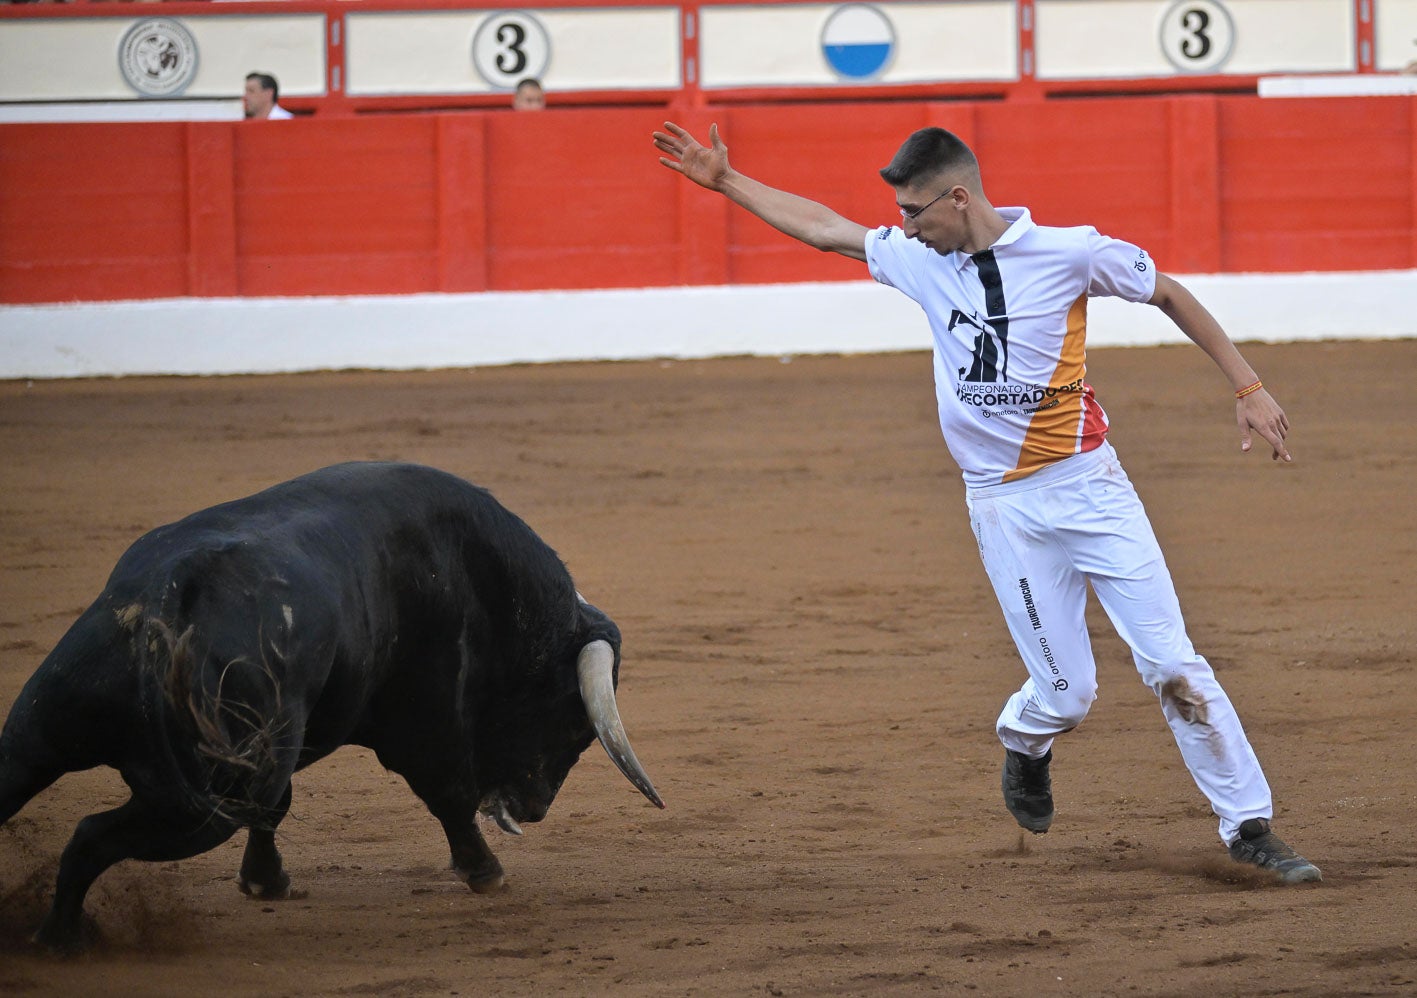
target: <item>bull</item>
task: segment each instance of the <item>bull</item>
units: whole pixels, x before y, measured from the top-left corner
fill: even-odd
[[[658,808],[664,805],[629,744],[615,702],[622,636],[610,617],[581,598],[564,564],[527,524],[482,489],[443,471],[404,463],[349,463],[326,468],[150,531],[120,557],[103,591],[68,630],[23,688],[0,733],[0,825],[64,773],[105,765],[118,770],[132,794],[122,806],[83,818],[62,854],[52,904],[34,938],[56,951],[81,950],[94,931],[82,908],[87,891],[104,871],[120,860],[172,861],[200,854],[248,829],[238,882],[241,891],[262,898],[288,898],[291,886],[274,836],[291,803],[291,774],[349,743],[371,748],[383,766],[403,777],[444,828],[455,872],[477,893],[501,888],[505,872],[477,827],[479,813],[511,833],[543,818],[573,764],[596,738],[619,770]]]

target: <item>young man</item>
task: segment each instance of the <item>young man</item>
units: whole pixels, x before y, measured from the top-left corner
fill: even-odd
[[[938,410],[946,442],[965,478],[969,513],[986,569],[1029,677],[998,718],[997,731],[1006,753],[1001,782],[1006,807],[1024,829],[1046,833],[1054,814],[1049,771],[1054,739],[1082,722],[1096,694],[1095,665],[1083,615],[1090,583],[1159,701],[1185,762],[1219,819],[1219,832],[1233,859],[1272,871],[1287,882],[1318,881],[1321,872],[1271,832],[1272,802],[1269,787],[1228,697],[1187,637],[1174,587],[1142,505],[1106,437],[1107,419],[1085,379],[1084,349],[1086,298],[1106,294],[1157,306],[1209,355],[1234,387],[1242,451],[1250,451],[1253,432],[1270,444],[1274,458],[1288,461],[1286,416],[1214,318],[1186,289],[1156,269],[1144,250],[1085,228],[1035,226],[1025,208],[995,208],[986,200],[975,155],[959,138],[940,128],[921,129],[908,138],[880,175],[895,190],[902,226],[868,229],[815,202],[755,181],[732,168],[715,124],[706,148],[684,129],[670,122],[653,137],[663,165],[746,209],[777,229],[811,246],[866,262],[874,279],[902,291],[923,308],[933,333]]]
[[[243,97],[243,109],[245,118],[249,120],[283,120],[293,118],[292,113],[278,104],[278,83],[274,76],[266,73],[252,72],[246,76]]]

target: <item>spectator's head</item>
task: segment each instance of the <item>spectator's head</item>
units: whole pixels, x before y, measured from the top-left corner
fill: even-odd
[[[520,81],[515,88],[512,104],[513,110],[539,110],[545,108],[546,102],[544,90],[539,80],[535,78],[527,78]]]
[[[244,114],[247,119],[266,119],[278,100],[278,83],[274,76],[268,73],[252,72],[246,76],[243,97],[243,106]]]

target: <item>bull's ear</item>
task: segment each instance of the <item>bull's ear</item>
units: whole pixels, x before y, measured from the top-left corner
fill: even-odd
[[[606,613],[587,601],[578,590],[576,596],[580,618],[580,633],[587,643],[599,640],[609,641],[613,646],[618,646],[620,641],[620,631],[614,622]]]
[[[615,653],[608,641],[594,640],[584,646],[578,656],[577,671],[582,699],[598,739],[617,768],[646,798],[660,808],[665,806],[631,748],[616,706],[613,677]]]

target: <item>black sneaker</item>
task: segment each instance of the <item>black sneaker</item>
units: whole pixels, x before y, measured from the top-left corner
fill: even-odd
[[[1240,824],[1240,835],[1229,847],[1230,856],[1234,861],[1250,864],[1275,873],[1285,883],[1317,882],[1322,880],[1320,869],[1297,853],[1274,834],[1267,819],[1251,818]]]
[[[1007,749],[1002,774],[1002,787],[1005,804],[1020,826],[1037,834],[1047,832],[1054,814],[1049,767],[1051,750],[1041,758],[1035,759]]]

